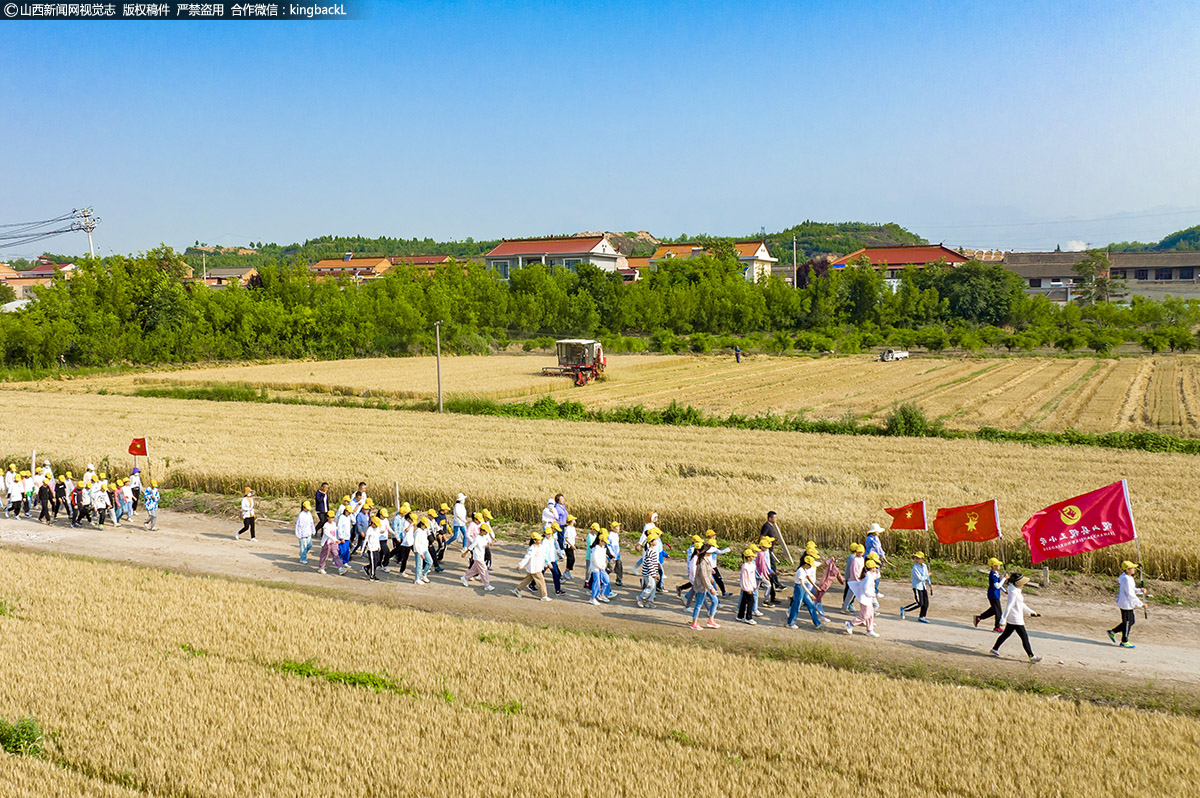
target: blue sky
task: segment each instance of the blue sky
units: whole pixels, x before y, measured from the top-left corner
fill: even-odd
[[[427,3],[360,1],[365,19],[346,22],[81,23],[0,21],[0,186],[0,223],[41,219],[91,204],[103,221],[95,237],[100,251],[130,252],[167,244],[287,242],[328,234],[495,238],[599,229],[734,235],[782,229],[804,219],[894,221],[946,244],[1027,249],[1135,238],[1150,240],[1200,222],[1200,106],[1193,97],[1200,71],[1200,16],[1192,3],[754,2]],[[80,233],[44,244],[53,251],[84,252],[87,240]]]

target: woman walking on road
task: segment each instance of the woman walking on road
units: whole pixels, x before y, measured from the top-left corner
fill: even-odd
[[[919,610],[919,616],[918,621],[922,623],[929,623],[926,617],[929,606],[929,598],[932,588],[929,569],[924,560],[924,553],[919,551],[913,555],[914,561],[911,571],[911,584],[915,600],[912,604],[901,607],[900,612],[901,621],[905,619],[906,612],[910,612],[914,610]]]
[[[1005,590],[1000,570],[1004,564],[994,557],[989,559],[988,564],[990,568],[987,595],[989,603],[989,609],[979,615],[974,616],[974,626],[978,627],[982,619],[995,618],[993,632],[999,633],[1003,631],[1002,620],[1003,615],[1000,600],[1001,594]]]
[[[1020,639],[1031,664],[1041,662],[1041,656],[1034,656],[1025,627],[1025,615],[1032,617],[1040,617],[1038,613],[1027,607],[1023,597],[1023,589],[1030,581],[1028,577],[1014,572],[1006,581],[1008,589],[1008,597],[1003,619],[1005,627],[990,651],[991,656],[1000,657],[999,648],[1015,632]]]
[[[1123,572],[1119,578],[1119,588],[1117,600],[1117,605],[1121,612],[1121,622],[1115,627],[1107,631],[1107,635],[1112,642],[1116,642],[1116,634],[1120,632],[1121,638],[1119,645],[1124,648],[1135,648],[1135,645],[1129,642],[1130,633],[1135,621],[1135,609],[1145,606],[1138,594],[1144,594],[1144,589],[1136,588],[1134,578],[1138,569],[1137,565],[1130,561],[1123,561],[1122,566]]]

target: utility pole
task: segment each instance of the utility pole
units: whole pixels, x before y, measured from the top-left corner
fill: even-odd
[[[84,209],[76,209],[72,212],[75,216],[75,220],[72,225],[72,229],[82,230],[87,233],[89,241],[89,250],[90,254],[94,259],[94,248],[92,234],[100,220],[99,218],[94,216],[93,208],[89,207]]]
[[[797,236],[793,234],[793,287],[794,289],[798,287],[797,256]]]
[[[443,322],[440,320],[435,322],[436,353],[438,396],[438,412],[443,413],[443,405],[442,384],[440,362],[440,326]]]

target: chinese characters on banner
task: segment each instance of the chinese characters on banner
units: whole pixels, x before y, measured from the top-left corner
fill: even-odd
[[[1105,547],[1134,540],[1136,536],[1126,482],[1122,480],[1103,488],[1053,504],[1034,514],[1022,527],[1022,533],[1030,548],[1033,564],[1052,558],[1075,555]]]

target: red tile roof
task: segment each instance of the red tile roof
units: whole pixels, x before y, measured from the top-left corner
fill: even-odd
[[[649,267],[650,257],[627,257],[627,265],[629,269],[638,270]]]
[[[588,237],[572,237],[504,240],[486,255],[487,258],[526,255],[557,254],[586,254],[591,252],[604,241],[604,236],[590,236]]]
[[[898,267],[910,265],[923,266],[943,260],[948,263],[965,263],[968,259],[958,252],[942,245],[919,245],[876,247],[868,247],[858,250],[832,262],[831,266],[835,268],[846,266],[866,255],[872,265],[879,266]]]
[[[696,250],[700,250],[700,254],[704,253],[703,245],[695,242],[687,242],[679,244],[660,244],[651,258],[656,261],[666,257],[679,258],[687,258],[692,257]],[[762,240],[744,240],[732,242],[739,258],[753,258],[764,243]]]
[[[389,257],[389,261],[394,265],[400,264],[417,265],[436,265],[450,262],[452,256],[446,255],[414,255],[412,256],[399,256]]]

